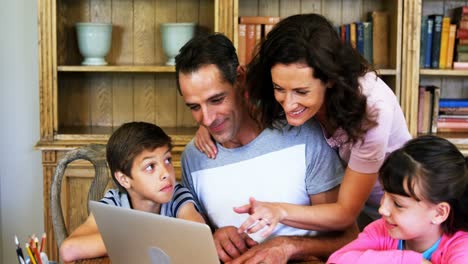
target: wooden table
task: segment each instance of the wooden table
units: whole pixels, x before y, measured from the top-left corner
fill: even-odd
[[[80,260],[73,263],[75,264],[111,264],[110,259],[107,257],[102,257],[100,258],[88,259]],[[320,264],[325,262],[317,261],[308,261],[310,262],[306,262],[296,263],[297,264]]]

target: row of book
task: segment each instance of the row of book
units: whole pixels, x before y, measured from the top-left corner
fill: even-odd
[[[389,64],[389,15],[387,11],[371,11],[369,21],[344,24],[338,27],[338,32],[342,41],[349,44],[359,52],[369,63],[374,65],[377,68],[387,68]]]
[[[440,98],[440,88],[436,86],[420,86],[419,89],[418,116],[418,133],[456,132],[468,132],[468,99]]]
[[[239,62],[242,66],[248,64],[251,60],[255,50],[257,46],[273,27],[276,23],[280,21],[280,17],[268,16],[239,16],[238,33],[238,48],[237,50]]]
[[[463,62],[468,62],[468,6],[463,7],[455,8],[453,13],[454,17],[452,18],[438,14],[434,14],[426,16],[422,16],[421,25],[420,68],[443,69],[468,69],[468,63],[465,66]]]

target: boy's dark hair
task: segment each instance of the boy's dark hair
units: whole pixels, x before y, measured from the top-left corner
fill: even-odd
[[[299,14],[285,18],[275,25],[261,44],[260,48],[252,61],[248,66],[247,75],[248,94],[252,105],[258,106],[258,115],[263,125],[269,127],[274,126],[275,121],[283,118],[284,112],[281,106],[275,99],[271,73],[271,68],[277,64],[289,65],[295,63],[303,63],[309,67],[313,68],[313,77],[319,79],[325,84],[331,83],[333,88],[327,89],[324,102],[328,116],[328,121],[332,127],[340,127],[347,133],[349,142],[354,143],[361,140],[369,129],[377,125],[375,118],[376,113],[370,113],[366,112],[367,97],[361,93],[358,78],[365,75],[372,68],[359,53],[348,44],[342,42],[332,24],[324,17],[318,14]]]
[[[391,153],[380,169],[379,174],[380,180],[385,191],[399,195],[411,197],[419,201],[423,199],[427,200],[435,204],[442,202],[446,202],[450,204],[451,209],[448,218],[441,225],[443,231],[447,234],[452,234],[459,230],[468,231],[468,177],[465,159],[461,152],[451,143],[447,140],[439,137],[429,135],[416,138],[409,141],[401,148]],[[421,191],[418,196],[414,189],[417,184]]]
[[[179,74],[183,72],[185,74],[194,72],[204,66],[212,64],[216,65],[225,80],[231,84],[235,84],[237,75],[237,68],[239,64],[235,48],[230,40],[225,35],[218,33],[213,34],[202,34],[196,36],[188,42],[180,49],[180,53],[175,57],[176,65],[176,71],[177,87],[180,94],[181,92],[179,82]]]
[[[121,191],[126,192],[125,188],[123,188],[115,178],[115,172],[119,171],[131,178],[131,171],[134,159],[137,156],[145,150],[151,151],[157,148],[165,146],[172,148],[171,138],[158,126],[154,124],[143,122],[129,122],[120,126],[110,137],[106,147],[106,156],[109,167],[111,171],[112,178]]]

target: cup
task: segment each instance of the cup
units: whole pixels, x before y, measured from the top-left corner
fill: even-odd
[[[110,49],[112,36],[112,24],[108,23],[101,23],[81,22],[75,24],[77,35],[79,51],[84,58],[82,65],[107,65],[105,57],[108,53]]]
[[[175,58],[184,44],[188,42],[193,37],[195,33],[196,23],[161,23],[161,29],[162,47],[167,59],[166,65],[175,65]]]

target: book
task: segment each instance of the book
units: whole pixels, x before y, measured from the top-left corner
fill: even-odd
[[[438,122],[464,122],[468,123],[468,115],[464,115],[463,118],[455,117],[440,117],[439,115]],[[443,115],[446,116],[448,115]]]
[[[457,35],[456,37],[460,39],[468,39],[468,29],[459,28],[457,31]]]
[[[457,52],[468,52],[468,44],[460,44],[458,45],[457,46]]]
[[[468,6],[461,6],[453,9],[453,13],[454,23],[458,23],[463,20],[468,20],[464,18],[467,16],[468,16]]]
[[[463,20],[459,22],[459,28],[462,29],[468,29],[468,20]]]
[[[350,42],[351,46],[355,49],[357,49],[357,43],[356,28],[356,24],[354,23],[352,23],[348,26],[350,26]]]
[[[272,16],[240,16],[239,19],[239,23],[244,24],[271,24],[273,25],[279,22],[281,18],[280,17]]]
[[[468,130],[468,122],[461,122],[443,121],[439,121],[437,127],[439,132],[467,132]]]
[[[468,39],[458,39],[458,44],[468,44]]]
[[[440,45],[439,65],[439,69],[445,69],[448,67],[446,66],[447,58],[448,41],[450,26],[450,18],[448,17],[443,17],[442,22],[441,36]]]
[[[468,62],[468,52],[458,52],[457,57],[457,62]]]
[[[466,70],[468,70],[468,62],[459,62],[455,61],[457,62],[453,62],[453,69]]]
[[[464,99],[466,98],[443,98],[439,100],[439,106],[442,108],[449,108],[464,107],[468,107],[468,98]]]
[[[451,24],[449,28],[449,32],[447,49],[447,53],[446,68],[450,69],[451,68],[452,68],[454,54],[455,44],[456,26],[455,24]]]
[[[425,93],[425,87],[423,86],[419,86],[418,106],[418,112],[417,131],[419,133],[425,133],[424,128],[423,122],[424,118],[424,106],[425,97],[424,99]]]
[[[340,26],[340,36],[342,43],[346,43],[346,24],[345,26],[344,24]]]
[[[436,69],[440,68],[439,67],[440,49],[441,38],[442,24],[443,16],[441,15],[434,14],[429,16],[429,17],[434,19],[434,24],[432,34],[432,39],[431,60],[431,68]]]
[[[239,64],[242,65],[246,65],[246,24],[238,24],[238,48],[237,52],[239,60]]]
[[[345,43],[350,44],[350,24],[346,24],[345,27]]]
[[[364,47],[363,54],[364,58],[366,59],[368,63],[372,64],[373,62],[373,52],[372,29],[373,27],[371,22],[363,22],[364,34],[364,39],[363,43]]]
[[[375,67],[380,69],[388,67],[389,51],[388,53],[389,38],[388,34],[389,30],[389,15],[387,11],[373,11],[371,15],[372,16],[373,32],[373,63]]]
[[[427,36],[428,32],[427,31],[428,17],[426,16],[422,16],[421,19],[421,25],[420,48],[420,68],[424,68],[425,67],[424,65],[426,52],[427,44]]]
[[[364,55],[364,26],[362,22],[357,22],[356,25],[356,35],[357,37],[356,44],[358,52],[362,55]]]
[[[429,89],[431,93],[432,97],[431,108],[432,106],[430,134],[431,133],[437,133],[438,126],[437,128],[439,112],[440,90],[440,87],[434,86],[430,86],[426,89]]]
[[[426,40],[425,39],[426,44],[426,48],[425,53],[426,51],[424,63],[424,68],[429,68],[431,67],[431,63],[432,45],[432,37],[433,31],[434,19],[429,17],[428,16],[427,27],[427,34],[425,34]]]
[[[440,103],[439,105],[439,115],[468,115],[468,107],[440,107]]]

